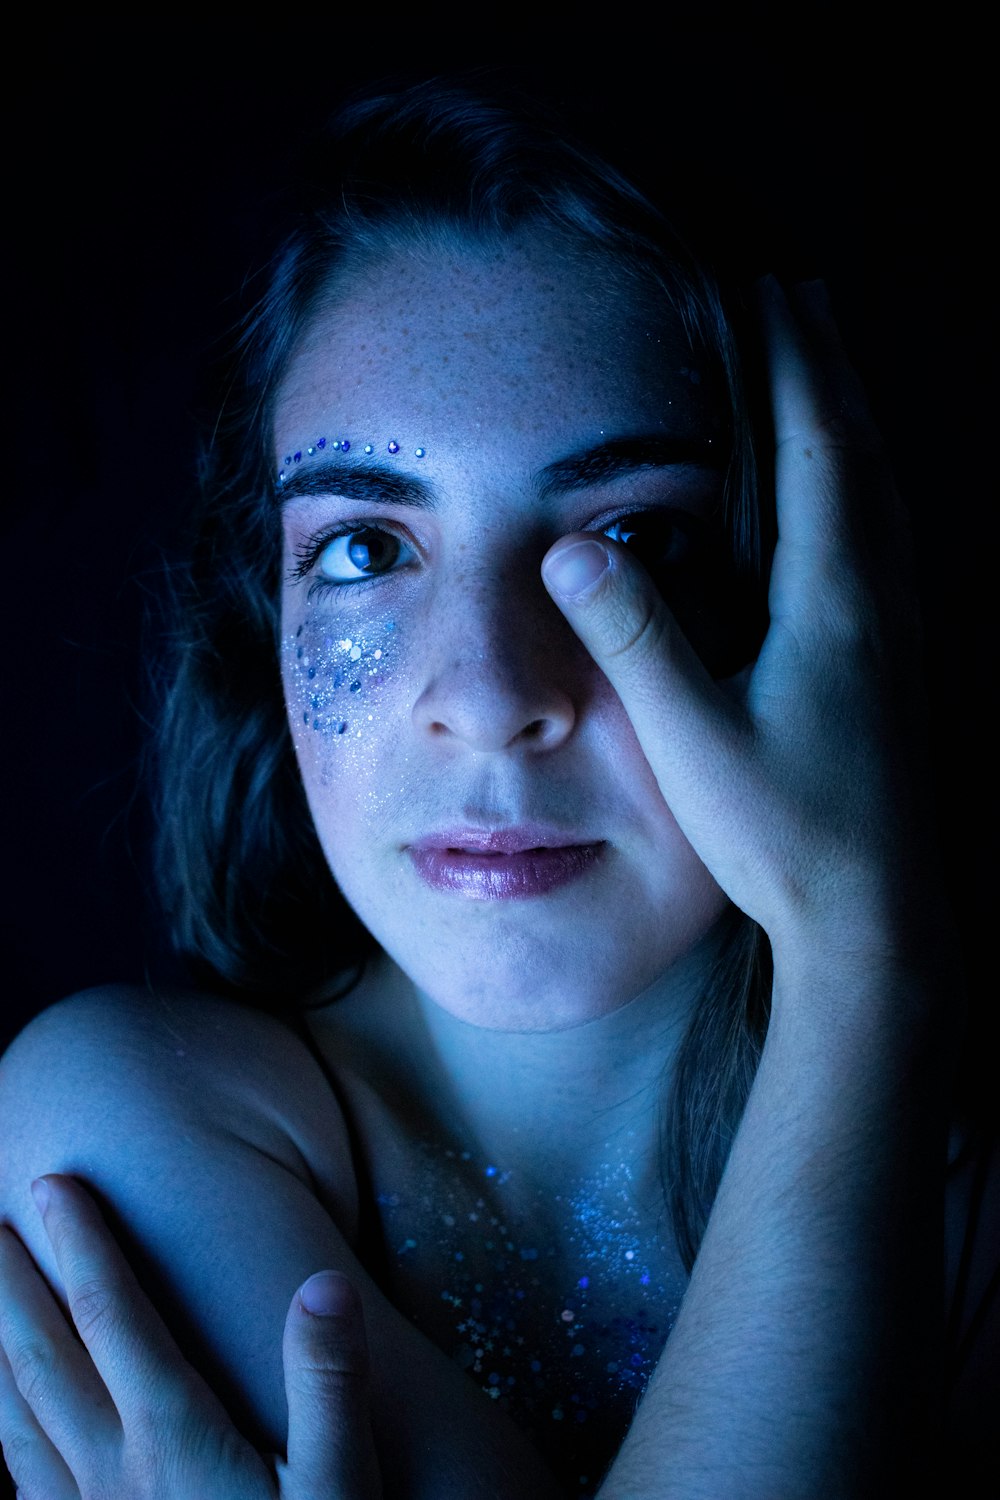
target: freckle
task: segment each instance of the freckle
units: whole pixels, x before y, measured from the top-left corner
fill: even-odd
[[[311,679],[315,677],[316,673],[316,670],[314,666],[309,666],[307,676]]]
[[[354,692],[359,690],[362,684],[358,681],[350,683],[350,691]]]
[[[806,459],[811,459],[813,455],[811,449],[807,448],[804,451],[804,455]]]
[[[302,633],[304,627],[301,622],[297,629],[296,634],[297,639]]]

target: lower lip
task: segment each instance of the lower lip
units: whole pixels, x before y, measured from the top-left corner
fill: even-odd
[[[511,855],[460,851],[449,849],[410,847],[408,851],[418,874],[425,883],[436,890],[456,894],[478,901],[509,900],[543,895],[584,875],[598,859],[604,846],[600,843],[525,850]]]

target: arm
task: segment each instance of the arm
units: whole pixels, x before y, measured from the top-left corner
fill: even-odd
[[[288,1421],[281,1363],[282,1332],[293,1291],[320,1267],[345,1272],[360,1294],[372,1357],[373,1428],[387,1496],[551,1495],[551,1489],[531,1448],[456,1368],[382,1298],[352,1251],[353,1184],[344,1124],[312,1059],[289,1031],[269,1019],[205,997],[161,1001],[126,993],[95,992],[58,1005],[31,1024],[0,1062],[0,1129],[7,1143],[0,1169],[0,1211],[62,1298],[62,1279],[28,1191],[31,1180],[47,1172],[72,1173],[94,1189],[143,1284],[165,1316],[186,1357],[219,1395],[239,1428],[260,1451],[283,1450]],[[313,1139],[323,1141],[322,1163],[309,1147]]]
[[[850,974],[842,965],[826,973],[815,957],[808,966],[776,978],[776,1016],[677,1323],[621,1454],[601,1492],[602,1500],[641,1496],[726,1497],[857,1497],[888,1493],[910,1473],[934,1474],[939,1456],[941,1259],[945,1070],[939,1060],[951,1044],[926,982],[911,973]],[[828,1024],[804,1036],[787,1016],[805,1003],[825,1011]]]
[[[369,1415],[367,1353],[358,1297],[345,1279],[327,1271],[311,1278],[293,1297],[285,1324],[283,1350],[289,1413],[287,1456],[261,1457],[236,1431],[217,1398],[180,1355],[82,1187],[71,1179],[50,1174],[32,1185],[46,1234],[54,1252],[76,1328],[71,1329],[29,1256],[10,1229],[0,1225],[0,1436],[6,1461],[25,1500],[86,1500],[98,1496],[192,1500],[379,1500],[381,1489]]]
[[[761,299],[771,369],[779,537],[770,581],[770,629],[754,668],[724,686],[710,680],[635,557],[602,538],[609,563],[591,590],[575,597],[552,595],[621,696],[664,796],[686,835],[727,894],[765,929],[775,964],[771,1024],[765,1050],[678,1320],[625,1444],[601,1490],[602,1500],[853,1497],[877,1492],[905,1459],[904,1421],[915,1416],[930,1445],[941,1289],[940,1256],[947,1112],[958,1026],[949,930],[935,882],[923,785],[919,636],[907,572],[907,525],[855,376],[846,362],[820,292],[803,289],[793,310],[774,284]]]

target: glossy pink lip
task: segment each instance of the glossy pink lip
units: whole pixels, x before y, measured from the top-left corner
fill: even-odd
[[[406,848],[419,876],[435,890],[459,894],[480,901],[503,900],[542,895],[583,875],[602,853],[604,841],[587,842],[537,826],[521,825],[498,830],[458,829],[416,840]]]

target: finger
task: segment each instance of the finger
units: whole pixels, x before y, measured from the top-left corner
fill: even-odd
[[[710,763],[716,780],[728,774],[744,738],[744,718],[739,705],[712,680],[641,562],[623,546],[590,533],[574,533],[560,539],[542,559],[542,577],[550,593],[589,652],[615,688],[667,802],[690,841],[697,840],[698,824],[714,815],[708,772]]]
[[[352,1284],[339,1273],[327,1271],[312,1276],[294,1296],[286,1321],[282,1346],[289,1417],[287,1464],[281,1471],[281,1500],[309,1500],[320,1493],[341,1500],[377,1500],[381,1487],[370,1418],[369,1360],[360,1300]]]
[[[792,302],[770,276],[760,287],[760,302],[775,435],[775,474],[778,544],[772,576],[771,615],[778,619],[790,605],[807,613],[815,600],[817,579],[835,595],[840,584],[852,595],[859,567],[864,568],[872,541],[882,547],[886,538],[898,533],[901,511],[887,460],[858,377],[847,358],[821,282],[797,287]]]
[[[70,1177],[48,1174],[32,1185],[64,1286],[69,1313],[127,1431],[132,1418],[140,1420],[154,1410],[185,1409],[195,1385],[203,1397],[202,1383],[183,1359],[163,1323],[143,1291],[92,1198],[79,1183]]]
[[[81,1346],[29,1254],[13,1232],[4,1227],[0,1231],[0,1285],[4,1291],[0,1305],[0,1340],[17,1390],[40,1427],[71,1468],[82,1441],[118,1444],[122,1430],[110,1396],[85,1349]]]
[[[30,1407],[19,1392],[8,1360],[0,1348],[0,1444],[8,1471],[17,1487],[18,1496],[26,1500],[43,1497],[47,1500],[80,1500],[80,1491],[70,1471],[39,1424]]]
[[[848,435],[856,447],[882,448],[859,375],[847,355],[824,282],[818,280],[796,284],[787,294],[773,277],[765,277],[759,287],[759,303],[762,317],[765,349],[772,376],[775,437],[778,444],[805,432],[822,437],[826,434],[839,446]]]

